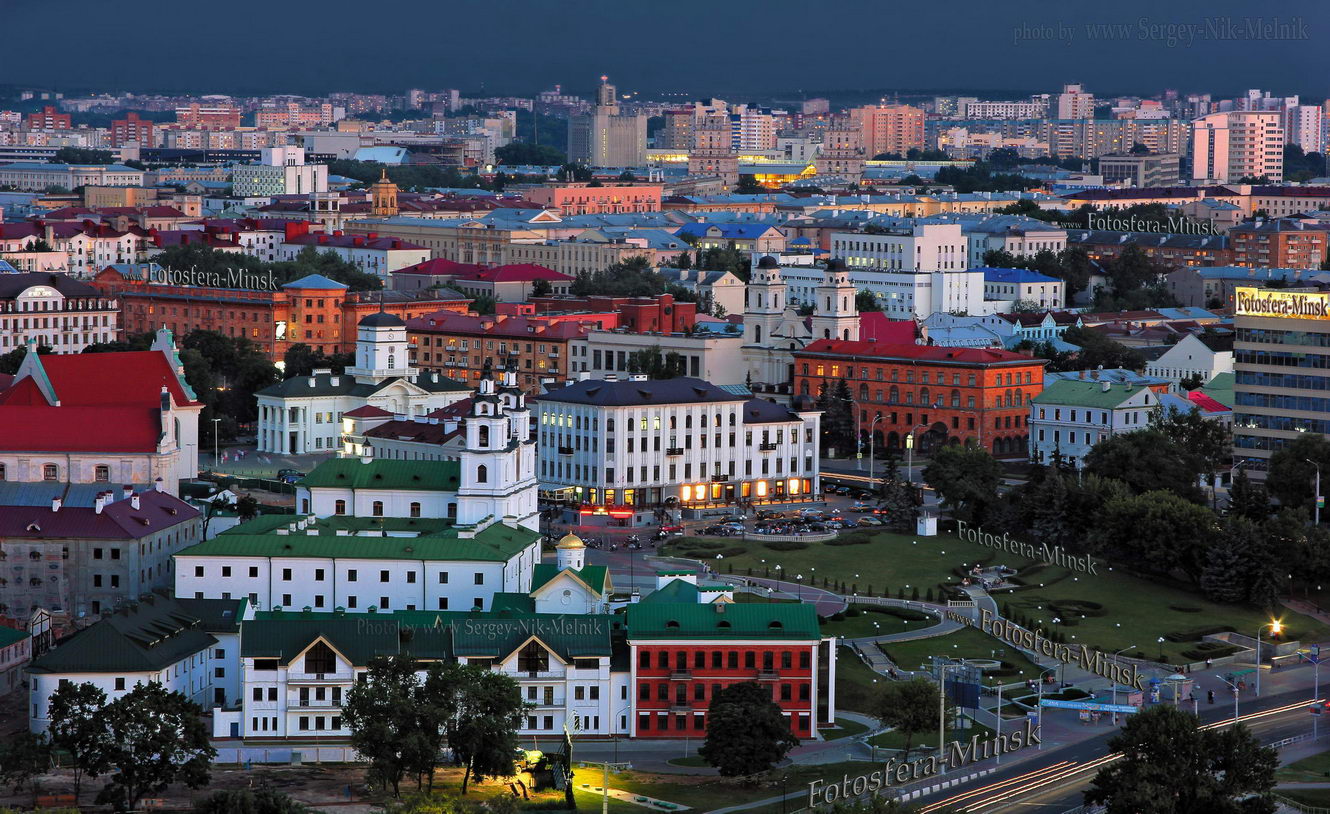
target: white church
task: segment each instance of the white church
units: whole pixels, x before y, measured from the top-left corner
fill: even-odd
[[[745,296],[743,353],[750,381],[757,392],[793,380],[793,353],[820,339],[859,340],[859,315],[855,301],[857,293],[844,262],[833,258],[825,266],[821,283],[816,287],[811,317],[801,316],[791,302],[778,260],[770,255],[761,257],[751,273]]]
[[[405,419],[423,416],[470,396],[468,386],[434,372],[422,373],[408,363],[408,342],[405,322],[396,316],[382,311],[365,316],[358,324],[354,365],[337,375],[329,369],[315,370],[311,375],[293,377],[257,392],[258,414],[257,451],[280,454],[335,453],[341,446],[343,414],[370,405]]]

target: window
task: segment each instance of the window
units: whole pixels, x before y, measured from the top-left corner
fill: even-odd
[[[474,572],[474,585],[484,585],[484,572]]]
[[[339,499],[335,501],[334,512],[337,515],[345,515],[346,511],[346,501],[343,499]]]
[[[380,570],[380,583],[386,583],[390,581],[390,572],[387,570]]]
[[[305,672],[313,674],[324,674],[336,672],[336,658],[334,652],[323,641],[316,641],[305,654]]]
[[[421,504],[418,502],[411,502],[409,509],[409,516],[413,518],[417,518],[421,517]]]
[[[372,505],[372,515],[376,517],[382,517],[384,512],[383,501],[374,501]]]
[[[43,480],[48,481],[53,481],[58,480],[59,474],[57,465],[53,464],[47,464],[43,466]]]
[[[94,480],[97,482],[108,482],[110,478],[110,470],[108,465],[99,465],[94,468]]]
[[[488,470],[486,465],[478,465],[476,471],[476,483],[488,483]]]

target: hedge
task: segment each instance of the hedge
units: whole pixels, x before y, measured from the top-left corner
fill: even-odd
[[[791,551],[802,550],[808,548],[808,544],[804,542],[795,540],[790,541],[773,540],[769,541],[765,541],[761,544],[766,548],[777,551]]]
[[[1234,631],[1234,627],[1230,625],[1213,625],[1186,630],[1164,633],[1164,639],[1175,643],[1188,642],[1199,640],[1205,636]]]

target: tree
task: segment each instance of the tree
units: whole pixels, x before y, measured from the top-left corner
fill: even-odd
[[[563,152],[548,145],[533,144],[522,141],[512,141],[506,145],[496,148],[494,152],[497,162],[502,165],[555,166],[566,164],[567,158]]]
[[[862,312],[878,312],[883,310],[877,298],[871,291],[865,290],[860,290],[856,295],[855,302],[857,311]]]
[[[1199,455],[1180,446],[1158,429],[1151,427],[1112,436],[1094,445],[1084,459],[1087,471],[1097,475],[1122,481],[1138,494],[1158,490],[1167,491],[1196,502],[1203,502],[1204,497],[1196,483],[1205,466]]]
[[[841,379],[831,386],[823,385],[818,396],[817,407],[823,411],[822,424],[822,454],[826,455],[830,449],[839,450],[843,455],[855,448],[857,441],[854,430],[853,401],[846,381]]]
[[[1150,426],[1158,430],[1179,448],[1190,453],[1201,468],[1201,472],[1210,484],[1213,500],[1215,496],[1219,470],[1229,465],[1232,455],[1232,434],[1228,427],[1218,421],[1206,418],[1199,410],[1194,408],[1189,410],[1161,409],[1150,415]]]
[[[1119,368],[1138,371],[1143,370],[1145,366],[1145,360],[1140,351],[1134,348],[1129,348],[1093,329],[1073,326],[1064,332],[1062,338],[1066,342],[1080,347],[1080,352],[1075,356],[1074,364],[1063,369],[1091,369],[1102,366],[1107,369]]]
[[[1239,469],[1232,482],[1228,494],[1228,508],[1230,515],[1240,517],[1259,522],[1263,522],[1271,515],[1272,508],[1266,487],[1263,484],[1250,480],[1244,467]]]
[[[698,754],[725,777],[752,775],[773,768],[799,741],[791,732],[789,723],[778,705],[773,702],[770,689],[756,682],[749,681],[729,685],[713,695],[708,710],[707,734]]]
[[[1248,558],[1240,546],[1242,542],[1236,534],[1224,533],[1219,536],[1209,552],[1200,577],[1200,587],[1209,600],[1223,604],[1235,604],[1245,602],[1249,594],[1250,580],[1247,572]],[[1242,523],[1251,524],[1243,519]]]
[[[246,522],[255,518],[258,514],[259,501],[251,494],[246,494],[240,496],[235,503],[235,511],[242,522]]]
[[[1330,443],[1323,435],[1312,433],[1302,433],[1294,440],[1275,451],[1270,460],[1266,483],[1267,490],[1284,506],[1311,508],[1314,500],[1314,489],[1318,463],[1323,475],[1330,475]]]
[[[107,702],[105,692],[90,682],[78,683],[62,682],[49,699],[49,736],[53,747],[68,754],[72,762],[75,804],[79,802],[83,774],[96,778],[109,769],[113,745],[108,728],[101,718]]]
[[[309,809],[286,794],[266,786],[255,790],[247,789],[221,790],[203,798],[194,804],[193,811],[197,814],[308,814]]]
[[[74,147],[61,147],[54,155],[51,160],[52,163],[67,164],[109,165],[115,163],[115,156],[112,151]]]
[[[882,505],[887,511],[884,520],[887,530],[899,533],[914,533],[919,512],[916,487],[912,484],[893,476],[885,479],[882,487],[881,500]]]
[[[454,724],[448,736],[448,743],[454,755],[464,768],[462,794],[466,794],[469,781],[510,775],[513,771],[513,757],[519,745],[517,728],[527,708],[521,697],[519,684],[508,675],[477,667],[468,671],[461,691]]]
[[[1122,756],[1099,770],[1085,796],[1086,804],[1106,804],[1108,814],[1272,814],[1277,809],[1271,796],[1279,755],[1275,749],[1263,746],[1244,724],[1222,729],[1200,729],[1197,716],[1166,704],[1159,704],[1128,717],[1120,733],[1109,740],[1108,749]]]
[[[1180,389],[1188,391],[1193,391],[1203,387],[1206,383],[1205,379],[1198,372],[1184,377],[1179,382]]]
[[[671,351],[663,354],[658,345],[630,352],[627,358],[628,372],[645,374],[651,379],[656,380],[677,378],[686,375],[686,361],[677,351]]]
[[[204,710],[180,693],[168,691],[160,683],[137,684],[133,690],[106,706],[102,715],[113,745],[109,758],[110,767],[114,770],[110,781],[97,796],[97,803],[110,803],[118,810],[135,809],[144,795],[161,791],[173,783],[182,783],[192,789],[208,785],[211,759],[217,754],[209,742],[209,733],[201,718]]]
[[[908,761],[912,740],[917,733],[929,731],[938,725],[939,689],[937,685],[923,678],[915,678],[908,681],[887,682],[877,693],[872,702],[872,713],[882,724],[900,732],[906,738],[901,761]]]
[[[10,785],[13,793],[17,793],[35,777],[50,769],[50,747],[42,736],[24,731],[9,737],[0,748],[0,781]]]
[[[1208,509],[1168,491],[1152,491],[1144,494],[1115,499],[1104,505],[1091,536],[1091,541],[1096,550],[1113,552],[1128,560],[1134,566],[1166,576],[1177,569],[1195,582],[1202,574],[1211,542],[1218,531],[1215,515]]]
[[[22,250],[26,252],[52,252],[56,250],[43,238],[36,238],[25,245]]]
[[[530,295],[532,297],[546,297],[553,295],[553,286],[547,279],[536,279],[532,285]]]
[[[1043,481],[1031,490],[1029,501],[1032,507],[1031,531],[1034,538],[1051,546],[1056,545],[1073,550],[1081,538],[1072,522],[1073,518],[1069,514],[1071,499],[1065,474],[1056,467],[1048,472]]]
[[[423,744],[417,720],[416,709],[420,685],[414,660],[408,655],[377,657],[369,662],[366,681],[354,685],[348,692],[342,710],[344,723],[351,732],[350,743],[369,763],[367,778],[369,782],[391,792],[394,797],[400,796],[400,783],[408,768],[419,766],[422,760],[420,750]]]
[[[732,191],[738,194],[757,194],[766,191],[764,187],[759,183],[753,175],[748,174],[744,174],[739,177],[738,182]]]
[[[968,442],[964,445],[945,445],[937,451],[922,473],[924,481],[935,488],[955,518],[978,524],[983,522],[999,499],[997,490],[1001,482],[1001,466],[986,450]]]

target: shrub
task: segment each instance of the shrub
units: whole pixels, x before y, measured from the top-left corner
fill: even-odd
[[[1075,619],[1081,617],[1099,617],[1107,615],[1107,610],[1099,603],[1086,600],[1068,599],[1060,599],[1049,603],[1049,609],[1065,620],[1069,618]]]
[[[1193,661],[1200,661],[1228,656],[1238,652],[1242,649],[1236,646],[1218,643],[1206,642],[1181,653],[1186,658]],[[1209,648],[1205,645],[1214,645]]]
[[[784,541],[775,540],[771,541],[764,541],[763,546],[771,550],[778,551],[794,551],[808,548],[808,544],[800,541]]]
[[[1204,636],[1233,631],[1233,626],[1220,624],[1200,627],[1188,630],[1184,630],[1165,633],[1164,638],[1168,641],[1176,643],[1189,642],[1202,639]]]
[[[844,621],[846,617],[844,613],[839,611],[831,614],[830,620],[835,622]]]
[[[822,544],[832,546],[843,546],[867,544],[873,541],[868,537],[851,534],[849,535],[841,535],[831,539],[827,540]]]
[[[1174,605],[1168,605],[1169,609],[1177,612],[1186,613],[1197,613],[1202,612],[1203,609],[1198,607]]]
[[[860,616],[862,612],[859,608],[851,604],[844,612],[844,614],[847,618],[851,618]]]

